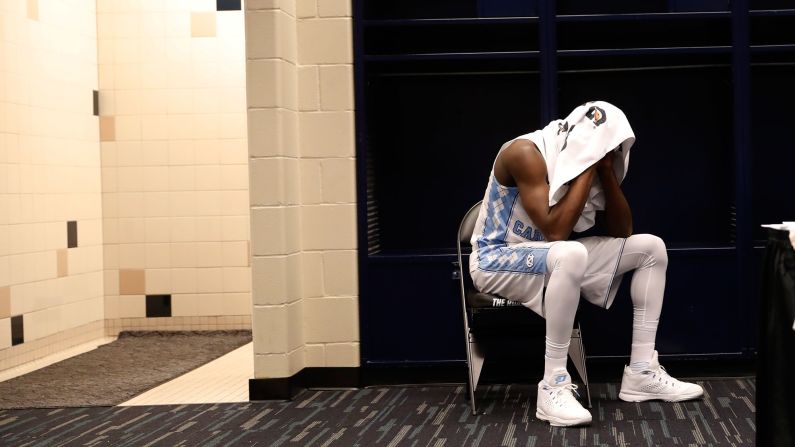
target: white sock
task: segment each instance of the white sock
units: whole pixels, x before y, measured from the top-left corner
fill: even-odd
[[[555,377],[560,376],[562,372],[567,374],[566,369],[567,357],[570,341],[563,343],[557,343],[553,342],[548,338],[546,338],[545,367],[544,376],[543,380],[550,385],[555,385]]]
[[[659,319],[652,320],[646,319],[646,310],[636,306],[634,310],[633,329],[633,335],[631,349],[630,368],[633,373],[639,373],[649,368],[654,351],[656,334]]]
[[[634,373],[639,373],[645,370],[649,369],[650,363],[654,350],[655,344],[653,343],[632,343],[632,347],[630,363],[630,370]]]

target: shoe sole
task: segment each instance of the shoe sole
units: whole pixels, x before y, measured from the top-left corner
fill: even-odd
[[[667,402],[677,402],[695,399],[699,398],[703,396],[703,390],[698,392],[681,395],[664,395],[645,393],[638,392],[620,391],[619,396],[620,399],[627,402],[643,402],[653,400],[661,400]]]
[[[589,425],[592,421],[592,417],[577,419],[567,420],[559,418],[546,415],[541,409],[537,409],[536,416],[537,419],[549,422],[550,426],[562,427],[566,427],[582,425]]]

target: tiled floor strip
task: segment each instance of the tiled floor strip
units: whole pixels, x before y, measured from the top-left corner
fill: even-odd
[[[253,344],[249,343],[213,361],[179,377],[124,402],[120,406],[183,404],[217,403],[248,402],[248,380],[253,377]]]

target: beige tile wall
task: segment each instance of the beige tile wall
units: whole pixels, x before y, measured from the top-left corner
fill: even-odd
[[[250,157],[253,267],[255,377],[288,377],[304,367],[359,366],[358,300],[356,250],[356,217],[351,19],[350,0],[250,1],[246,5],[249,151]]]
[[[107,319],[111,332],[128,328],[227,328],[245,326],[251,301],[249,259],[253,256],[255,359],[257,377],[284,377],[306,366],[355,366],[359,365],[350,7],[348,1],[247,1],[245,19],[249,42],[244,72],[243,13],[214,11],[214,1],[99,0],[83,13],[63,2],[2,1],[3,31],[0,167],[0,221],[5,230],[0,240],[0,287],[7,286],[9,315],[25,314],[26,336],[39,343],[78,331],[84,337],[97,331],[91,322]],[[172,294],[174,318],[145,319],[144,294]],[[65,253],[65,220],[78,220],[80,246]],[[101,118],[90,116],[90,90],[99,86]],[[0,318],[0,333],[8,333],[9,318]],[[249,245],[249,219],[256,229]],[[4,363],[15,350],[2,350]],[[248,104],[248,134],[246,129],[245,100]],[[3,334],[0,348],[11,343]]]
[[[251,314],[251,287],[246,120],[244,22],[243,11],[215,11],[215,0],[97,0],[102,171],[105,248],[105,317],[116,322],[112,327],[141,326],[133,319],[145,317],[144,294],[171,294],[173,322],[170,326],[203,328],[209,324],[227,325],[226,320],[200,318],[223,316],[247,316]]]
[[[84,341],[86,337],[102,336],[103,302],[102,278],[103,254],[100,164],[98,135],[99,121],[92,111],[92,91],[98,87],[97,68],[96,14],[94,1],[3,0],[0,5],[0,369],[5,369],[47,354],[53,349]],[[24,326],[24,344],[11,347],[10,316],[22,315]],[[78,222],[78,248],[67,248],[67,220]]]

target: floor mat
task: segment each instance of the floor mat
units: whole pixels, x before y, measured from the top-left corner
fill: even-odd
[[[7,381],[0,383],[0,408],[34,408],[112,406],[125,401],[142,392],[161,384],[219,357],[251,341],[251,331],[228,331],[166,332],[122,332],[117,340],[96,349]]]
[[[447,446],[505,446],[509,447],[596,446],[753,446],[755,436],[755,381],[750,379],[699,380],[706,392],[703,399],[677,403],[653,402],[629,403],[616,399],[618,383],[592,384],[593,422],[589,427],[555,428],[535,418],[536,385],[486,385],[479,399],[484,414],[472,416],[463,386],[384,387],[353,390],[306,390],[290,402],[259,402],[231,404],[18,410],[0,410],[0,444],[20,447],[49,446],[230,446]]]

